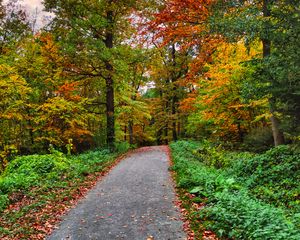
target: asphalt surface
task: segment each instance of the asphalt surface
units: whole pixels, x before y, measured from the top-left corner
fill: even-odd
[[[86,240],[90,239],[99,240],[112,240],[117,239],[140,240],[154,239],[155,240],[177,240],[186,239],[186,235],[182,229],[183,222],[180,219],[179,210],[174,206],[175,195],[170,175],[168,171],[169,163],[167,155],[163,150],[163,147],[151,147],[134,153],[122,161],[88,193],[86,197],[80,201],[78,205],[69,212],[55,231],[46,239],[53,240],[78,240]]]

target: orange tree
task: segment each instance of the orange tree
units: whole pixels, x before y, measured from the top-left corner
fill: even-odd
[[[211,34],[210,31],[208,21],[214,2],[205,0],[200,1],[184,0],[172,0],[170,1],[164,1],[162,5],[158,6],[156,13],[149,17],[149,21],[146,28],[147,38],[150,30],[153,37],[152,42],[156,47],[164,48],[161,55],[164,74],[158,74],[160,82],[156,82],[156,86],[160,95],[161,108],[164,111],[158,111],[159,116],[165,116],[159,122],[159,126],[164,126],[160,131],[164,132],[163,140],[167,141],[169,139],[177,140],[177,136],[183,136],[185,120],[188,115],[193,109],[193,103],[195,102],[196,92],[199,77],[203,74],[203,68],[205,64],[211,61],[211,57],[218,45],[222,40],[220,36]],[[172,130],[172,137],[168,137],[168,125],[170,125]]]

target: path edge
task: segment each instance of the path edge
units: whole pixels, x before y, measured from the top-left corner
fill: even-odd
[[[89,192],[100,182],[123,160],[135,153],[137,149],[131,149],[124,153],[123,153],[118,156],[117,155],[114,161],[113,161],[108,165],[100,172],[97,172],[90,174],[96,178],[91,181],[87,178],[86,182],[89,186],[83,190],[80,195],[76,195],[71,197],[73,198],[69,201],[73,203],[72,204],[62,211],[59,215],[55,217],[55,221],[54,223],[47,233],[48,234],[45,234],[43,239],[47,239],[56,229],[58,229],[59,225],[62,221],[64,216],[65,216],[74,208],[78,205],[80,201],[84,199]]]
[[[182,230],[185,232],[187,237],[186,240],[194,240],[194,233],[191,228],[190,225],[189,219],[187,217],[187,210],[184,208],[182,199],[181,201],[180,198],[180,193],[178,190],[176,182],[176,173],[172,168],[174,165],[174,163],[170,146],[168,145],[164,145],[163,148],[167,155],[167,156],[169,163],[169,171],[171,178],[172,186],[174,190],[175,194],[175,198],[174,203],[176,205],[180,212],[180,217],[183,222]]]

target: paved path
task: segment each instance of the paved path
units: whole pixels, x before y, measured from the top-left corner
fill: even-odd
[[[182,230],[182,222],[180,218],[178,210],[174,205],[175,195],[168,169],[169,165],[167,154],[163,151],[164,147],[151,147],[139,151],[131,155],[122,161],[101,181],[88,194],[80,203],[65,216],[58,229],[47,239],[54,240],[70,239],[75,240],[79,239],[86,240],[90,239],[99,240],[112,240],[117,239],[140,240],[152,239],[157,240],[176,240],[185,239],[186,235]]]

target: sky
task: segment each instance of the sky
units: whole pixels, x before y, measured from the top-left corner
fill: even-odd
[[[46,22],[45,17],[50,16],[52,15],[43,11],[43,9],[42,0],[19,0],[19,1],[25,8],[31,16],[33,16],[37,15],[36,31],[39,27],[40,28],[45,25]],[[2,2],[7,3],[11,0],[5,0]]]
[[[35,9],[37,7],[42,9],[42,7],[41,0],[23,0],[26,5],[30,8]]]
[[[20,3],[25,6],[27,10],[31,11],[35,11],[36,7],[37,8],[41,11],[43,9],[42,0],[19,0]],[[5,0],[2,2],[6,3],[10,2],[10,0]]]

